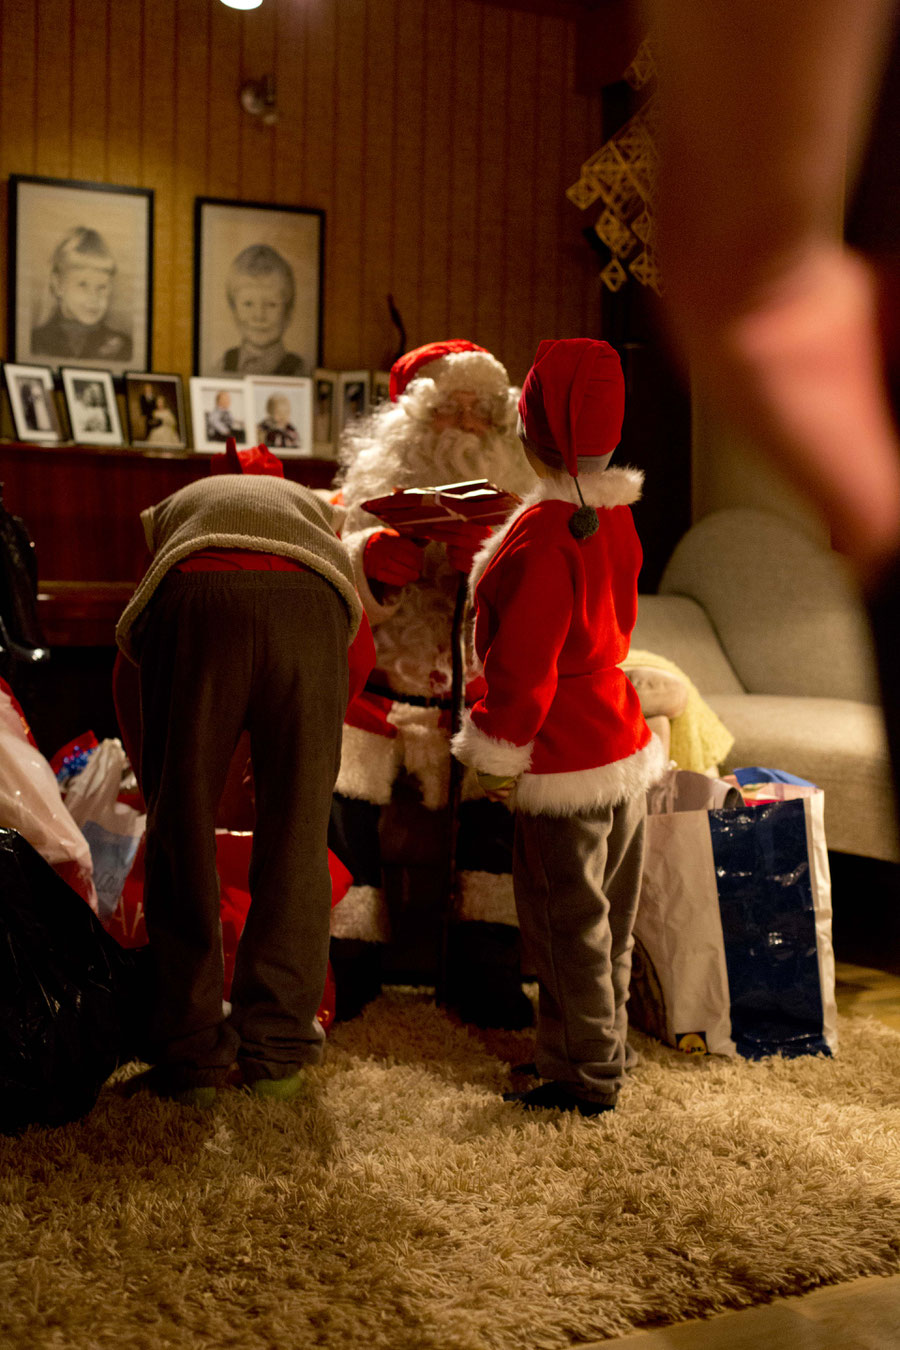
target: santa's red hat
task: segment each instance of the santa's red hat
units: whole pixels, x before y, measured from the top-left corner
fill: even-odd
[[[229,473],[257,474],[284,478],[283,463],[263,444],[244,450],[237,451],[235,437],[227,437],[224,455],[217,455],[212,458],[210,465],[210,474]]]
[[[454,339],[430,343],[415,349],[401,356],[392,366],[390,374],[389,394],[391,402],[396,402],[405,391],[411,381],[424,372],[424,368],[441,359],[463,353],[481,353],[490,358],[486,349],[466,340]]]
[[[535,450],[559,454],[570,476],[577,477],[579,459],[606,456],[612,453],[620,439],[624,410],[624,381],[619,356],[604,340],[580,339],[542,340],[523,386],[518,406],[525,438]]]

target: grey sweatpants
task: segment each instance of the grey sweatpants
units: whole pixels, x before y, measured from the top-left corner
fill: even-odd
[[[348,613],[335,588],[313,571],[170,572],[154,596],[140,645],[142,724],[142,785],[148,810],[145,897],[146,924],[159,978],[153,1030],[156,1061],[196,1082],[216,1082],[238,1055],[247,1079],[283,1076],[320,1057],[323,1034],[316,1017],[326,978],[331,900],[327,834],[332,793],[337,774],[348,683]],[[223,962],[215,847],[215,816],[234,749],[243,730],[249,730],[257,812],[249,879],[251,905],[236,956],[229,1021],[223,1019]]]
[[[633,943],[632,932],[640,892],[646,808],[644,793],[619,805],[565,817],[517,813],[513,865],[515,897],[524,950],[523,966],[537,975],[539,986],[536,1062],[540,1076],[566,1084],[578,1096],[613,1105],[633,1056],[626,1045],[628,997]]]

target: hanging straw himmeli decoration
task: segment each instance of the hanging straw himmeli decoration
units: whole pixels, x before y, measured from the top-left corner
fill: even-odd
[[[581,177],[565,194],[582,211],[599,201],[603,207],[592,228],[613,256],[600,274],[603,284],[612,292],[618,291],[630,275],[660,294],[661,282],[655,246],[654,200],[658,161],[657,134],[658,108],[655,90],[637,112],[582,166]],[[656,69],[651,44],[645,39],[624,76],[635,89],[644,88],[655,79]]]

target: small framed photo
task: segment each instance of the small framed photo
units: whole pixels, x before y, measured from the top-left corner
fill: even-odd
[[[19,441],[52,444],[62,442],[63,434],[54,393],[54,374],[50,367],[39,365],[25,365],[6,362],[3,369],[12,415],[15,436]]]
[[[191,416],[193,428],[193,443],[196,450],[224,451],[227,438],[234,435],[238,448],[246,448],[250,443],[248,383],[241,379],[190,377]]]
[[[384,402],[389,400],[390,390],[390,372],[372,371],[370,381],[370,406],[374,408]]]
[[[317,209],[197,197],[195,219],[194,371],[203,376],[267,375],[293,377],[310,376],[321,360],[322,295],[324,212]]]
[[[314,452],[317,457],[327,459],[334,459],[336,455],[337,432],[336,423],[338,372],[317,368],[313,378],[313,430]]]
[[[369,372],[364,370],[338,372],[337,415],[338,419],[337,434],[338,443],[346,426],[352,419],[364,416],[368,410],[369,400]]]
[[[130,444],[138,448],[183,449],[188,444],[181,375],[150,372],[125,372],[125,401]]]
[[[83,366],[121,376],[128,367],[142,369],[151,363],[153,191],[146,189],[23,175],[9,176],[9,350],[15,362],[50,360],[53,365]]]
[[[279,457],[311,457],[313,453],[313,380],[309,378],[296,378],[252,376],[247,378],[249,408],[252,430],[250,439],[253,444],[264,444]]]
[[[120,446],[125,443],[117,404],[112,374],[107,370],[63,366],[60,370],[73,440],[77,443],[112,446]]]

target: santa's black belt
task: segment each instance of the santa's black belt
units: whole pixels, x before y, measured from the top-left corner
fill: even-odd
[[[452,710],[453,704],[451,697],[427,696],[420,696],[399,692],[388,687],[366,683],[365,692],[392,701],[414,706],[444,710]]]

